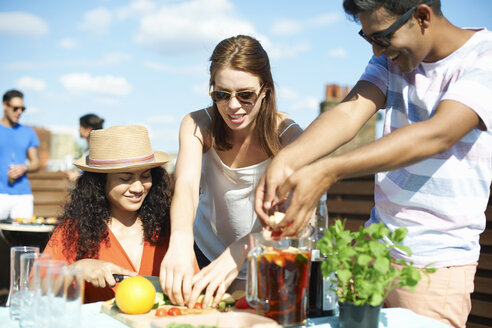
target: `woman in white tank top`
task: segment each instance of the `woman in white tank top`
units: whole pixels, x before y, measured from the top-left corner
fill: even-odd
[[[193,306],[200,293],[205,292],[204,305],[214,297],[213,306],[217,305],[223,295],[237,277],[244,280],[244,271],[240,272],[247,255],[247,242],[249,233],[262,229],[254,208],[254,189],[271,159],[280,149],[296,139],[302,132],[301,128],[285,115],[276,110],[274,83],[271,74],[268,56],[258,41],[248,36],[239,35],[221,41],[216,47],[210,59],[210,93],[213,103],[209,108],[190,113],[182,120],[179,137],[180,145],[175,174],[175,189],[171,207],[171,235],[169,248],[162,263],[160,276],[164,291],[174,304]],[[203,256],[212,262],[194,276],[194,243],[197,248],[197,257]],[[235,285],[242,284],[236,280]]]

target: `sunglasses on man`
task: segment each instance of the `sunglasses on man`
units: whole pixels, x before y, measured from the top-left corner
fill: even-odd
[[[262,90],[264,85],[262,85],[257,93],[253,91],[243,91],[230,93],[225,91],[210,91],[210,95],[213,101],[217,104],[229,102],[232,97],[234,97],[243,105],[248,105],[250,106],[255,104]]]
[[[21,110],[23,113],[26,109],[26,107],[22,106],[13,106],[9,104],[7,104],[8,106],[12,108],[14,112],[19,111],[17,110]]]
[[[425,4],[430,6],[432,4],[432,0],[426,0],[414,6],[396,20],[391,26],[386,29],[382,31],[376,32],[370,35],[365,34],[361,28],[358,34],[371,44],[375,44],[381,47],[386,48],[391,46],[391,42],[388,37],[388,36],[394,32],[406,23],[411,17],[413,13],[421,4]]]

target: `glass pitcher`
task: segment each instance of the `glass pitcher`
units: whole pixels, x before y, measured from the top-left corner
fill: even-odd
[[[305,322],[307,315],[307,305],[308,299],[311,251],[313,242],[311,238],[313,228],[309,225],[297,238],[284,238],[272,237],[270,231],[264,231],[260,233],[253,233],[250,240],[252,248],[248,254],[248,275],[246,283],[246,298],[249,304],[260,314],[273,319],[283,326],[299,325]]]

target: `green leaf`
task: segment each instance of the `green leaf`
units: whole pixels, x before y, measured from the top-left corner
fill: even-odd
[[[386,274],[388,271],[390,267],[390,260],[386,258],[382,257],[383,258],[377,258],[374,263],[373,265],[376,270],[380,273],[382,274]]]
[[[369,241],[369,247],[371,251],[374,255],[376,257],[384,256],[387,251],[385,245],[377,241],[371,241],[373,240]]]
[[[351,271],[350,270],[342,269],[337,271],[337,276],[341,283],[344,284],[348,282],[351,279],[352,275]]]
[[[366,254],[362,254],[358,256],[357,263],[361,266],[367,266],[367,265],[372,259],[372,257]]]
[[[408,229],[405,227],[399,227],[392,233],[391,238],[394,243],[401,243],[404,239],[408,232]]]
[[[344,248],[339,250],[338,257],[340,261],[344,261],[342,260],[346,259],[350,258],[356,254],[355,250],[350,247],[346,247]]]
[[[410,248],[406,246],[397,244],[395,244],[394,247],[399,249],[406,253],[406,254],[410,256],[411,254],[412,256],[412,252]]]

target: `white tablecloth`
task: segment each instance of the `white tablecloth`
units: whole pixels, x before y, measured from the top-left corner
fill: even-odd
[[[449,328],[450,326],[430,318],[416,314],[410,310],[399,308],[388,308],[381,310],[380,317],[379,328]],[[112,328],[127,328],[127,326],[105,314],[100,312],[102,302],[82,305],[82,316],[81,328],[93,328],[97,327]],[[306,326],[310,327],[329,328],[338,328],[338,317],[325,317],[323,318],[309,319]],[[9,315],[9,308],[4,307],[0,307],[0,328],[19,328],[18,322],[10,320]]]

